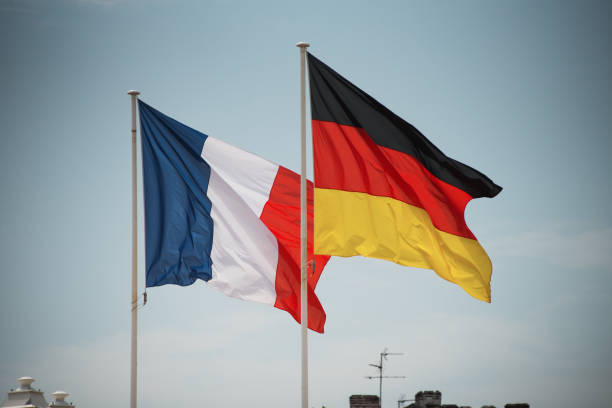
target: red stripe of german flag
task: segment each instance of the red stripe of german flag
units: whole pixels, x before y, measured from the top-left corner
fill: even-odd
[[[389,260],[404,265],[432,269],[443,278],[459,285],[471,295],[479,299],[490,302],[490,287],[491,265],[489,258],[465,223],[464,214],[465,207],[472,198],[494,196],[502,190],[483,174],[445,155],[411,125],[400,118],[309,53],[310,86],[315,170],[315,253],[342,256],[360,255]]]

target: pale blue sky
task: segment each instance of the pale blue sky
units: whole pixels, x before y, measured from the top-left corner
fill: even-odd
[[[612,355],[612,266],[611,166],[612,136],[612,4],[605,2],[524,1],[270,2],[79,0],[0,0],[0,188],[0,271],[0,393],[16,386],[16,377],[30,374],[47,394],[63,388],[80,407],[102,408],[111,401],[127,406],[129,395],[130,204],[130,105],[126,90],[139,89],[145,102],[191,127],[296,170],[299,162],[299,73],[297,41],[311,42],[310,51],[415,126],[448,155],[479,169],[505,188],[497,198],[476,200],[469,205],[465,218],[493,260],[492,304],[481,303],[430,272],[363,258],[332,259],[316,289],[328,315],[325,335],[310,335],[311,406],[347,407],[349,394],[378,393],[377,382],[365,379],[383,347],[406,354],[389,359],[387,375],[406,375],[406,380],[387,380],[383,388],[384,408],[396,407],[398,396],[426,389],[441,389],[444,402],[475,406],[525,401],[538,408],[610,405],[611,401]],[[140,312],[140,399],[142,407],[186,406],[189,402],[218,407],[243,405],[282,408],[299,405],[299,327],[286,312],[229,298],[200,283],[188,288],[165,287],[149,290],[150,303]]]

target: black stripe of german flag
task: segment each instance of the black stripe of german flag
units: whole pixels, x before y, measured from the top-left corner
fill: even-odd
[[[309,68],[315,175],[315,253],[340,256],[360,255],[389,260],[404,265],[432,269],[442,277],[459,285],[471,295],[485,301],[490,301],[490,287],[491,265],[490,260],[465,223],[464,216],[465,207],[472,198],[496,196],[502,189],[483,174],[472,168],[446,156],[413,126],[396,115],[315,57],[308,54]]]

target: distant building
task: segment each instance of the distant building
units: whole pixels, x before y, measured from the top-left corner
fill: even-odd
[[[442,404],[442,393],[439,391],[420,391],[415,394],[414,402],[404,407],[405,408],[471,408],[470,406],[451,404]],[[529,408],[529,404],[525,403],[514,403],[510,404],[506,404],[504,408]],[[480,408],[496,408],[494,405],[485,405]]]
[[[351,395],[349,398],[349,404],[350,408],[380,408],[380,403],[379,396],[373,395]]]
[[[57,391],[52,394],[55,400],[50,403],[46,402],[43,392],[40,389],[36,390],[31,387],[31,385],[35,380],[31,377],[22,377],[17,380],[19,382],[19,386],[16,390],[11,390],[7,393],[7,397],[0,407],[23,408],[44,408],[67,407],[76,408],[76,406],[71,403],[67,403],[65,399],[69,394],[62,391]]]

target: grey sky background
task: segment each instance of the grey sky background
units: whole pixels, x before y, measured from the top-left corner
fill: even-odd
[[[138,89],[144,101],[185,124],[295,170],[299,169],[299,41],[311,42],[311,52],[415,126],[448,155],[481,170],[505,189],[497,198],[471,201],[466,212],[467,222],[493,261],[492,304],[480,303],[432,272],[364,258],[331,259],[316,290],[327,313],[326,334],[310,334],[310,406],[347,407],[350,394],[377,394],[378,382],[365,379],[383,347],[406,354],[390,358],[384,374],[407,376],[383,383],[383,408],[396,407],[398,396],[427,389],[442,390],[443,402],[473,406],[525,401],[538,408],[611,405],[612,365],[612,268],[611,166],[612,140],[612,5],[608,2],[521,1],[271,2],[72,0],[0,0],[0,211],[0,393],[16,386],[15,378],[30,374],[47,394],[62,388],[79,407],[127,406],[129,398],[130,207],[130,89]],[[187,406],[264,406],[281,408],[299,405],[299,326],[287,313],[270,307],[229,298],[200,283],[187,288],[167,287],[149,289],[149,304],[140,311],[140,405],[146,407]]]

